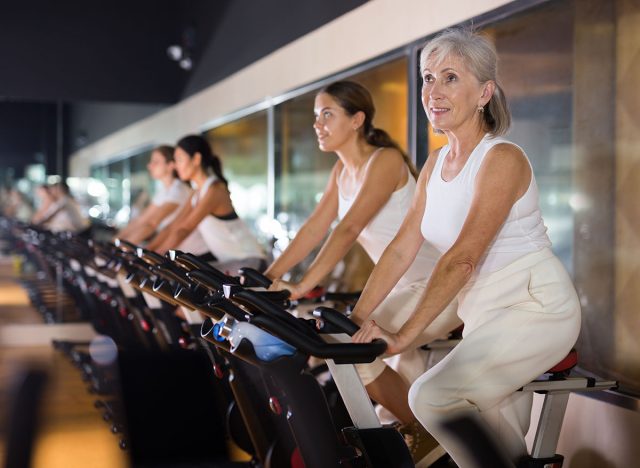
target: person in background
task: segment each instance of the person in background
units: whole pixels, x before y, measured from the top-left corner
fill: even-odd
[[[34,212],[32,205],[23,193],[15,187],[8,190],[7,197],[4,209],[4,214],[17,219],[23,222],[28,222],[32,219]]]
[[[52,208],[51,218],[49,222],[51,231],[58,231],[63,230],[85,235],[89,233],[90,229],[90,223],[88,217],[82,214],[80,207],[70,192],[69,186],[64,181],[60,181],[50,186],[50,192],[54,200],[54,204]]]
[[[319,149],[338,156],[321,200],[282,255],[267,270],[265,274],[274,280],[271,289],[288,289],[294,299],[302,296],[318,284],[338,263],[355,243],[359,242],[375,264],[401,227],[405,216],[410,211],[416,186],[415,169],[408,158],[386,132],[373,126],[375,108],[370,93],[362,86],[352,81],[340,81],[329,85],[319,91],[314,103],[315,125]],[[438,459],[438,451],[432,452],[437,445],[417,422],[407,403],[408,387],[426,368],[425,352],[418,349],[418,345],[407,348],[403,354],[385,362],[381,359],[356,366],[370,396],[388,410],[402,423],[401,432],[407,436],[414,461]],[[399,280],[397,286],[372,314],[377,323],[392,328],[402,326],[397,317],[403,317],[415,307],[423,293],[427,280],[437,261],[439,254],[432,245],[423,242],[418,247],[415,259]],[[461,324],[453,306],[421,334],[422,344],[444,337]],[[298,283],[282,281],[281,277],[322,243],[336,217],[340,220],[331,232],[311,265]],[[397,375],[391,367],[403,373],[405,394],[389,399],[383,389],[388,383],[388,375]],[[368,318],[357,313],[350,318],[358,323]]]
[[[454,298],[458,299],[458,314],[464,323],[463,339],[444,359],[414,382],[409,392],[409,406],[420,422],[442,445],[460,468],[478,466],[468,458],[464,445],[443,428],[453,417],[470,417],[492,432],[515,465],[527,452],[524,436],[529,426],[533,394],[516,391],[563,359],[573,346],[579,334],[581,318],[580,304],[568,273],[553,252],[539,208],[538,191],[531,164],[521,148],[503,138],[511,123],[505,95],[497,80],[497,53],[488,38],[459,28],[444,32],[428,43],[421,52],[420,69],[423,78],[422,97],[423,107],[432,126],[446,135],[449,144],[430,154],[419,178],[414,203],[401,230],[387,248],[372,273],[354,312],[365,321],[353,342],[368,342],[379,337],[388,343],[388,353],[399,353],[415,344],[422,331],[436,321]],[[392,329],[372,321],[371,315],[413,260],[425,238],[442,253],[418,304],[404,317],[401,327]],[[399,375],[390,375],[389,385],[384,389],[387,398],[404,402],[407,389]]]
[[[153,148],[147,168],[150,175],[157,183],[156,192],[150,204],[136,217],[132,217],[128,225],[114,236],[138,245],[148,239],[155,233],[160,231],[170,224],[177,215],[180,209],[187,201],[191,195],[191,189],[183,182],[179,178],[175,170],[174,151],[172,146],[164,145]]]
[[[176,145],[174,156],[176,169],[181,180],[191,183],[194,192],[179,212],[174,220],[149,243],[148,248],[163,253],[170,249],[178,248],[184,240],[195,233],[200,235],[208,249],[208,259],[224,271],[233,271],[242,266],[264,269],[265,254],[246,224],[238,217],[233,206],[228,188],[228,181],[223,175],[220,159],[212,153],[209,143],[202,137],[195,135],[189,135],[180,139]]]
[[[54,203],[54,199],[50,192],[49,186],[44,184],[37,186],[35,193],[36,203],[37,208],[36,212],[32,215],[31,222],[34,224],[39,224],[43,220],[45,215],[53,204]]]

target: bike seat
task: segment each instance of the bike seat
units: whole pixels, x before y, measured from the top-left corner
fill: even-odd
[[[577,365],[578,355],[576,350],[572,349],[565,358],[561,360],[561,361],[546,372],[546,373],[553,374],[564,373],[569,371]]]

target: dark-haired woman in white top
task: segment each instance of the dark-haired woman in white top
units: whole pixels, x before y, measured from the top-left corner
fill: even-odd
[[[191,194],[190,188],[180,180],[175,170],[174,151],[173,146],[164,145],[156,147],[152,152],[147,167],[149,174],[158,184],[153,198],[151,202],[138,217],[131,219],[130,223],[118,233],[116,237],[126,240],[135,244],[139,244],[152,236],[155,232],[160,231],[170,224],[178,213],[179,209],[189,198]]]

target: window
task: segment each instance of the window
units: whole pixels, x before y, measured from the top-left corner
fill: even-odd
[[[268,204],[270,200],[268,186],[268,155],[267,114],[265,110],[250,115],[207,131],[204,135],[209,141],[215,154],[221,158],[224,176],[228,179],[231,196],[234,206],[238,214],[259,236],[264,238],[264,234],[257,229],[259,221],[266,217]]]
[[[129,218],[131,219],[139,215],[150,202],[155,192],[156,187],[154,181],[151,177],[147,169],[147,165],[150,159],[151,151],[146,151],[132,157],[128,160],[129,164],[130,180],[130,207]]]

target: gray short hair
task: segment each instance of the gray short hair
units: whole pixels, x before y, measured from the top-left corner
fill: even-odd
[[[497,80],[497,70],[498,58],[494,45],[484,36],[467,29],[455,28],[444,31],[428,42],[422,49],[420,59],[420,68],[421,72],[425,69],[427,61],[433,61],[439,63],[448,56],[453,54],[462,59],[465,64],[481,84],[491,80],[495,82],[495,91],[489,102],[485,107],[483,114],[485,123],[489,128],[489,133],[495,136],[505,134],[510,127],[511,117],[503,90]]]

